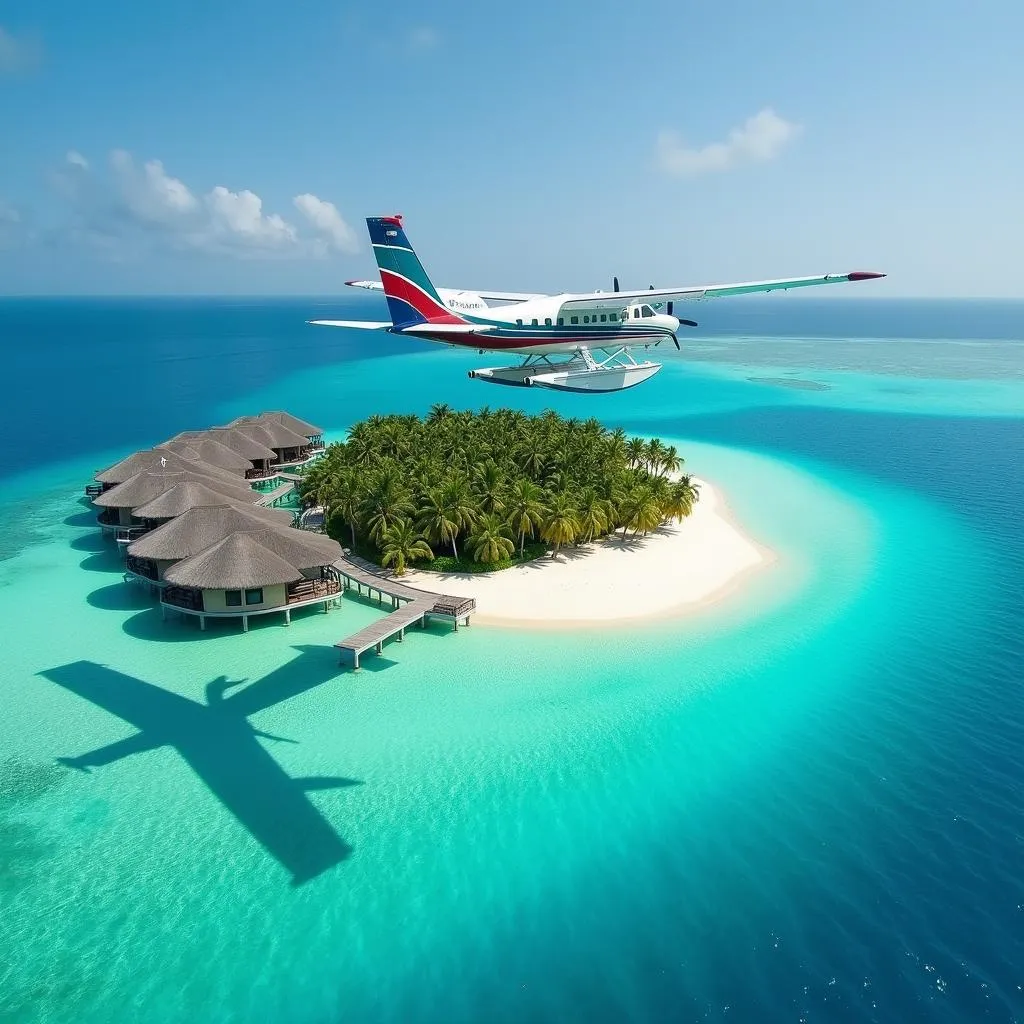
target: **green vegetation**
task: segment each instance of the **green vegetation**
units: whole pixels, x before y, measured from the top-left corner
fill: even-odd
[[[635,535],[647,534],[668,520],[689,516],[698,493],[688,475],[679,475],[683,462],[674,447],[605,429],[597,420],[567,420],[550,411],[534,417],[512,410],[457,412],[436,404],[425,421],[413,416],[374,416],[353,426],[346,443],[331,445],[323,457],[309,467],[300,488],[304,503],[325,506],[328,533],[357,552],[401,574],[414,561],[433,571],[491,571],[538,557],[548,549],[588,542],[617,530]]]

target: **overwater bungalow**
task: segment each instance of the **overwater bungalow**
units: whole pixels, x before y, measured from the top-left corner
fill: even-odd
[[[269,420],[276,420],[292,431],[305,437],[308,442],[308,447],[311,453],[318,453],[324,449],[323,429],[286,412],[280,411],[261,412],[259,418]]]
[[[93,499],[93,505],[102,510],[97,521],[106,532],[130,529],[140,531],[146,528],[142,518],[135,514],[135,510],[149,504],[179,484],[190,482],[200,484],[218,495],[218,501],[231,500],[246,504],[255,504],[262,496],[237,477],[226,475],[217,477],[200,470],[197,463],[184,462],[185,468],[173,469],[168,466],[136,473],[122,482],[110,487]],[[164,516],[153,516],[160,519]]]
[[[232,423],[231,428],[272,449],[274,453],[273,468],[298,465],[310,459],[309,440],[305,436],[297,433],[277,420],[267,420],[257,417],[246,417]]]
[[[201,628],[205,630],[207,618],[240,617],[245,631],[251,616],[281,611],[289,624],[293,609],[320,603],[326,612],[342,588],[340,575],[331,563],[342,556],[339,544],[296,531],[272,529],[249,532],[233,532],[204,550],[165,568],[163,575],[166,585],[159,594],[163,613],[170,609],[199,618]]]
[[[279,509],[269,510],[253,506],[251,500],[239,501],[223,490],[193,479],[177,483],[151,501],[132,510],[133,517],[141,522],[144,531],[152,530],[196,507],[217,506],[226,502],[245,508],[253,508],[256,512],[272,513],[274,523],[283,521],[285,526],[290,526],[294,517],[290,511]],[[258,492],[252,492],[258,499]]]
[[[196,450],[190,447],[182,447],[175,450],[169,447],[160,446],[136,452],[95,475],[101,493],[126,481],[140,472],[154,470],[197,471],[211,477],[225,480],[229,483],[238,484],[238,473],[202,462]]]
[[[249,460],[250,465],[245,475],[247,479],[257,481],[275,475],[271,467],[277,455],[273,448],[232,427],[214,427],[207,432],[212,438]]]
[[[195,505],[131,542],[127,549],[126,571],[132,576],[161,585],[167,568],[179,561],[200,553],[235,532],[256,532],[267,529],[291,529],[292,514],[284,510],[245,506],[228,501],[222,495],[219,501]],[[331,547],[324,550],[330,555],[335,549]],[[164,496],[155,500],[159,503]]]
[[[173,439],[164,446],[184,455],[187,459],[192,457],[189,453],[193,453],[197,461],[229,472],[237,476],[244,476],[253,467],[250,460],[213,437],[205,436],[206,432],[195,432],[194,436],[184,439]]]

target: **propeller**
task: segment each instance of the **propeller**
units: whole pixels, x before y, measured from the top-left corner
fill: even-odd
[[[698,323],[692,320],[680,318],[678,318],[681,326],[693,327],[694,328],[698,327]],[[674,315],[673,310],[673,301],[669,300],[666,304],[666,312],[670,315]]]

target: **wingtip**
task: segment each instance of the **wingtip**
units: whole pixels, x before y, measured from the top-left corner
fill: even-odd
[[[848,274],[848,280],[852,282],[885,278],[887,273],[859,271]]]

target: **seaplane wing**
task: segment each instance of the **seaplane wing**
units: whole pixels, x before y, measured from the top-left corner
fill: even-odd
[[[454,296],[465,293],[478,297],[486,302],[512,303],[528,301],[533,299],[547,297],[547,293],[529,293],[483,290],[469,289],[457,289],[445,288],[438,286],[437,291],[443,296],[447,293]],[[383,291],[383,286],[380,280],[354,280],[344,282],[348,286],[377,291]]]
[[[561,308],[566,311],[575,308],[591,308],[598,304],[606,302],[611,305],[639,300],[674,301],[700,300],[706,298],[733,296],[839,283],[877,279],[886,276],[880,273],[863,271],[727,284],[626,291],[602,292],[569,295],[563,300]]]

